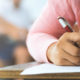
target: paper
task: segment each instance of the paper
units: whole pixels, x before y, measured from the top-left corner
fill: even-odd
[[[22,75],[30,75],[43,74],[56,73],[75,73],[73,72],[77,73],[75,72],[80,72],[80,66],[57,66],[53,64],[40,64],[40,65],[29,68],[24,70],[21,74]]]

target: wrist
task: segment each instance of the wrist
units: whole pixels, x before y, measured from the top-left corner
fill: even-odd
[[[47,52],[47,58],[50,63],[53,63],[52,58],[53,51],[55,46],[56,46],[56,42],[53,43],[48,47]]]

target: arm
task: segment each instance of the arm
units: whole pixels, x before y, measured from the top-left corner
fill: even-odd
[[[21,29],[14,25],[5,20],[1,17],[0,18],[0,33],[3,34],[4,34],[10,37],[15,40],[25,40],[26,38],[27,33],[28,35],[28,31],[25,29]]]
[[[57,20],[57,17],[60,16],[64,17],[65,18],[69,21],[72,26],[75,21],[75,18],[72,10],[68,3],[68,0],[61,0],[63,1],[59,0],[48,0],[48,3],[44,9],[43,13],[42,14],[37,20],[34,24],[32,28],[29,33],[28,38],[27,45],[28,43],[28,48],[31,54],[34,58],[36,61],[43,62],[48,62],[46,54],[47,52],[48,47],[55,42],[59,41],[58,40],[65,31],[63,30],[61,26]]]

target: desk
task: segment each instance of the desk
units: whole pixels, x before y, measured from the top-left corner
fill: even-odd
[[[24,64],[11,66],[8,67],[0,68],[0,78],[22,78],[26,79],[24,78],[29,79],[80,79],[80,73],[76,73],[76,74],[74,73],[70,74],[72,73],[58,74],[49,74],[39,75],[31,76],[33,75],[29,76],[21,76],[20,73],[26,68],[33,67],[31,66],[37,65],[40,63],[33,62],[31,63]]]

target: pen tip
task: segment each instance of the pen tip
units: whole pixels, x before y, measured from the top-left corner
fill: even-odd
[[[65,19],[63,17],[59,16],[58,15],[57,19]]]

